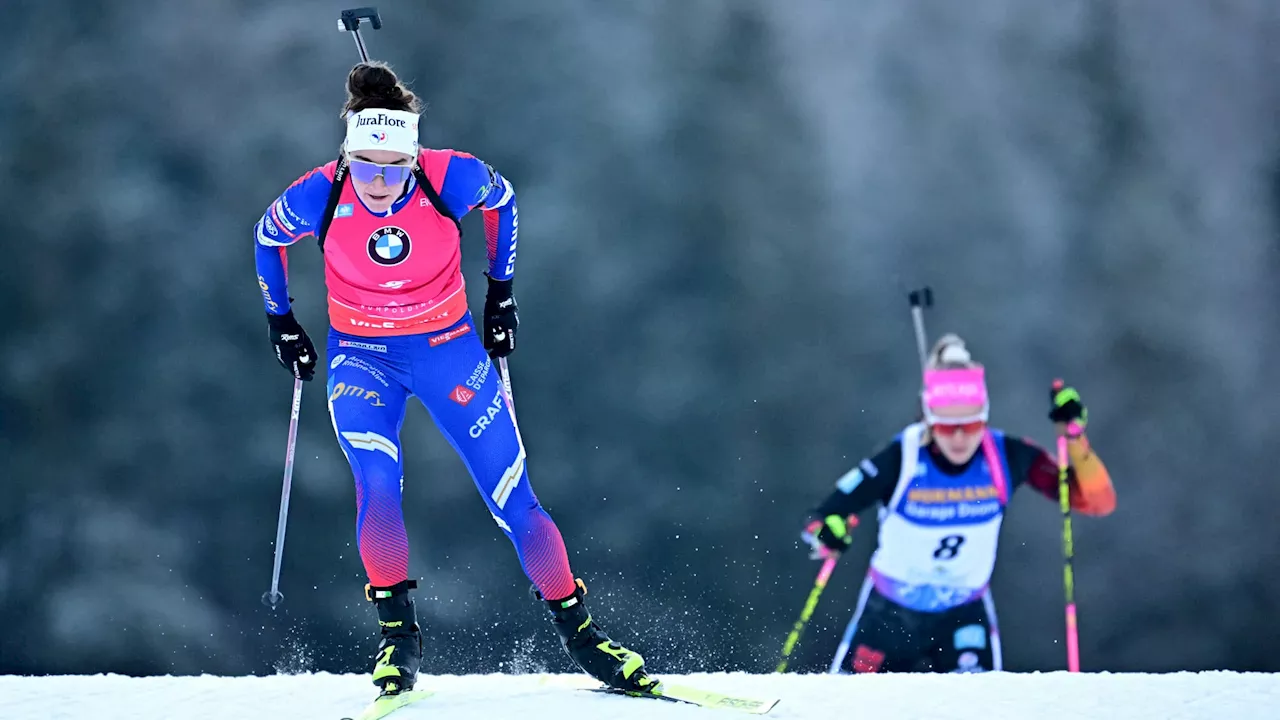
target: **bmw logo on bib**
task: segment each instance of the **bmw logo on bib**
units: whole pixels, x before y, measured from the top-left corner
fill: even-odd
[[[368,242],[368,254],[375,263],[386,266],[396,265],[406,260],[411,252],[411,243],[409,235],[400,227],[388,226],[379,229],[370,235]]]

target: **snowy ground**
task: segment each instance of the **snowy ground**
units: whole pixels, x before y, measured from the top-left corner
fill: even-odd
[[[1098,674],[1030,674],[862,676],[713,674],[681,676],[678,681],[726,693],[782,699],[767,718],[898,720],[1056,720],[1060,719],[1173,720],[1277,720],[1280,716],[1280,675],[1215,672],[1156,675]],[[119,676],[26,677],[0,676],[0,718],[6,720],[109,719],[258,720],[332,720],[357,715],[372,693],[366,676],[314,674],[264,677],[168,677],[130,678]],[[396,720],[542,720],[664,720],[670,718],[747,718],[753,716],[650,700],[607,696],[544,685],[539,675],[423,676],[418,687],[439,690],[439,695],[391,715]]]

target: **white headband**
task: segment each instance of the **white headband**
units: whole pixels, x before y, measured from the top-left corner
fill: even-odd
[[[348,117],[344,148],[347,153],[365,150],[388,150],[416,157],[418,150],[418,134],[419,116],[414,112],[380,109],[365,109]]]

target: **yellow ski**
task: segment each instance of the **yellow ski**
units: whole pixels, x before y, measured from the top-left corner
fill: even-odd
[[[710,708],[734,710],[761,715],[766,714],[777,705],[779,699],[762,700],[732,696],[682,685],[670,684],[661,680],[651,694],[661,697]]]
[[[380,696],[370,703],[366,708],[355,720],[378,720],[385,717],[396,710],[434,695],[434,691],[424,690],[412,690],[396,694]],[[350,718],[344,718],[341,720],[353,720]]]
[[[646,698],[686,703],[712,709],[730,710],[758,715],[768,714],[778,703],[779,699],[758,699],[727,695],[685,685],[673,684],[658,680],[649,691],[626,691],[605,686],[589,676],[581,675],[544,675],[541,679],[541,684],[637,698]]]

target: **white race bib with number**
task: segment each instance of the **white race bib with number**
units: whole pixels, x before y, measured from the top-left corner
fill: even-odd
[[[992,478],[989,455],[980,455],[961,476],[948,476],[933,466],[919,445],[923,427],[915,424],[902,433],[903,461],[899,481],[889,505],[881,510],[878,547],[870,564],[877,591],[909,608],[927,611],[942,611],[976,599],[986,589],[994,569],[1003,514],[1003,504],[999,486]]]
[[[1002,514],[998,514],[981,524],[919,525],[897,513],[890,513],[879,527],[879,547],[872,561],[872,568],[884,576],[909,585],[941,585],[972,592],[981,591],[988,584],[995,565]]]

